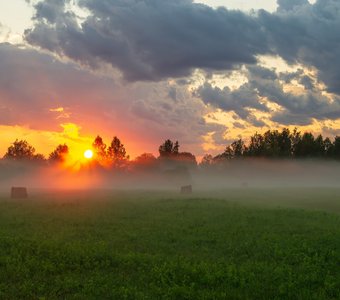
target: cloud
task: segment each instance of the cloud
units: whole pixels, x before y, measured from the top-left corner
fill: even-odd
[[[329,92],[340,94],[340,63],[339,56],[340,43],[337,30],[340,26],[340,2],[335,0],[319,0],[312,4],[305,0],[278,0],[278,10],[272,13],[262,10],[253,15],[223,8],[214,8],[188,0],[163,1],[157,0],[109,0],[105,1],[87,0],[79,0],[75,2],[87,12],[87,17],[81,20],[76,16],[75,12],[69,9],[69,0],[47,0],[36,3],[35,26],[25,31],[25,38],[30,43],[97,69],[103,63],[119,69],[128,81],[159,81],[166,78],[189,76],[194,69],[203,69],[208,71],[229,70],[237,68],[245,64],[256,64],[258,55],[267,54],[279,55],[289,63],[298,63],[316,68],[320,80],[325,83]]]
[[[65,9],[65,0],[52,1],[48,0],[39,2],[36,6],[35,27],[26,31],[25,36],[28,42],[61,55],[65,55],[79,62],[96,67],[100,63],[107,63],[120,70],[126,79],[131,81],[142,80],[150,80],[157,81],[170,77],[181,77],[190,74],[192,70],[197,68],[211,70],[232,69],[241,64],[250,64],[256,62],[256,55],[268,52],[266,36],[256,18],[241,12],[222,8],[214,9],[208,6],[187,0],[163,1],[156,0],[142,1],[131,0],[125,1],[116,0],[106,1],[82,0],[78,1],[79,5],[89,12],[89,16],[79,26],[74,14]]]
[[[340,118],[340,97],[335,95],[331,99],[315,87],[314,80],[305,74],[303,70],[295,71],[291,73],[276,74],[275,70],[259,66],[248,66],[247,71],[248,82],[242,85],[238,89],[230,90],[227,86],[223,88],[214,87],[207,81],[196,90],[196,94],[201,98],[203,102],[227,112],[234,111],[239,117],[255,127],[263,127],[267,125],[264,120],[256,116],[253,110],[264,113],[268,116],[269,120],[273,121],[282,125],[307,125],[313,123],[313,119],[319,120],[335,120]],[[293,79],[304,86],[305,90],[301,93],[297,93],[285,90],[284,84],[290,83]],[[266,104],[261,100],[264,98],[271,103],[279,104],[280,110],[270,110]]]
[[[72,108],[72,115],[75,122],[79,122],[83,118],[82,114],[91,112],[93,104],[96,104],[96,110],[109,111],[111,106],[118,100],[112,94],[115,84],[106,80],[101,80],[89,72],[79,70],[74,64],[65,64],[55,60],[51,56],[28,49],[21,49],[10,44],[0,44],[0,87],[1,109],[8,113],[0,115],[0,122],[4,125],[29,125],[33,128],[40,129],[47,129],[56,130],[59,125],[56,113],[50,111],[51,108],[62,107],[68,112],[68,108]],[[110,99],[111,103],[105,100]]]
[[[265,97],[271,102],[278,104],[284,110],[272,113],[272,120],[281,124],[288,125],[296,124],[297,125],[304,125],[311,124],[314,119],[321,120],[330,119],[334,120],[340,118],[340,96],[334,96],[332,100],[322,94],[322,91],[314,89],[314,85],[312,79],[300,71],[294,72],[290,75],[286,73],[281,77],[283,78],[278,77],[274,80],[269,76],[257,76],[265,72],[262,67],[250,67],[248,76],[250,88],[257,92],[259,97]],[[296,79],[306,87],[305,91],[301,94],[285,91],[281,80],[282,78],[284,82],[292,78]]]
[[[278,11],[291,11],[297,9],[302,6],[304,5],[308,5],[309,4],[308,0],[277,0],[278,7]]]
[[[38,20],[43,19],[50,23],[55,23],[61,14],[62,15],[64,12],[66,2],[70,2],[66,0],[46,0],[44,1],[39,2],[35,5],[34,5],[36,12],[34,19]]]
[[[225,111],[234,111],[239,117],[243,119],[247,119],[250,115],[249,108],[253,108],[258,110],[267,112],[268,108],[263,104],[259,102],[259,98],[256,92],[252,87],[247,84],[242,85],[239,89],[231,91],[227,86],[222,89],[218,87],[213,87],[210,83],[206,82],[206,83],[198,88],[196,92],[198,96],[202,99],[204,103],[209,104],[217,108],[219,108]],[[254,120],[252,117],[250,120]]]
[[[340,94],[340,41],[338,37],[338,28],[340,28],[340,2],[336,0],[318,0],[314,4],[310,4],[306,1],[302,0],[282,0],[278,2],[280,6],[277,13],[272,14],[262,11],[259,14],[259,19],[266,30],[272,51],[277,54],[290,63],[298,63],[316,68],[320,80],[325,83],[329,92]]]
[[[315,87],[314,83],[311,77],[310,77],[306,75],[305,75],[300,78],[299,83],[303,85],[306,90],[313,90]]]

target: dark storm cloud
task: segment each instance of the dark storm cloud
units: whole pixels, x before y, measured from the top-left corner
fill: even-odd
[[[301,77],[304,73],[305,72],[301,69],[296,70],[298,71],[292,72],[283,72],[279,73],[279,78],[286,83],[291,83],[292,80],[301,80]]]
[[[38,3],[34,6],[36,10],[36,15],[35,13],[34,19],[35,19],[39,20],[44,19],[50,23],[55,23],[60,15],[62,15],[64,11],[65,5],[68,1],[69,0],[46,0]]]
[[[289,112],[289,111],[286,110],[282,112],[275,113],[272,118],[272,121],[276,122],[280,124],[287,125],[295,125],[302,126],[309,125],[311,124],[313,120],[309,117],[302,114],[294,114]]]
[[[247,122],[248,122],[254,126],[257,127],[265,127],[267,124],[265,122],[258,118],[253,115],[251,115],[247,118]]]
[[[188,75],[195,68],[218,70],[231,69],[241,64],[251,64],[256,62],[256,55],[268,53],[268,45],[265,34],[262,29],[257,18],[247,15],[239,11],[233,11],[222,8],[216,9],[186,0],[165,1],[155,0],[142,1],[132,0],[127,1],[111,0],[102,1],[86,0],[78,1],[80,6],[88,10],[90,14],[79,27],[76,21],[75,16],[65,10],[64,0],[58,0],[58,4],[50,0],[39,2],[36,6],[36,23],[34,28],[26,31],[25,37],[30,43],[60,54],[68,56],[80,62],[94,66],[99,62],[104,62],[119,68],[127,80],[153,80],[157,81],[163,78]]]
[[[278,10],[272,14],[261,9],[256,15],[249,15],[238,11],[221,8],[216,9],[188,0],[163,1],[159,0],[102,0],[77,0],[77,4],[89,12],[89,16],[80,22],[75,14],[66,9],[68,0],[45,0],[36,4],[35,26],[25,33],[26,40],[32,44],[69,57],[81,63],[96,67],[101,63],[107,63],[121,70],[125,78],[132,81],[145,80],[157,81],[170,77],[182,77],[190,74],[192,70],[197,68],[214,71],[232,69],[244,64],[256,64],[256,56],[263,54],[277,54],[290,63],[300,63],[315,67],[318,71],[319,79],[326,83],[329,92],[340,94],[340,40],[338,36],[340,25],[340,0],[318,0],[314,5],[305,0],[278,0]]]
[[[196,94],[202,99],[204,103],[220,109],[224,111],[233,111],[242,119],[246,120],[254,126],[259,127],[266,126],[262,121],[257,119],[248,109],[252,108],[261,111],[265,112],[269,112],[267,106],[259,102],[259,97],[255,89],[247,83],[243,85],[239,88],[235,90],[230,90],[227,86],[222,89],[218,87],[213,87],[210,83],[206,82],[206,83],[197,89]]]
[[[304,77],[303,75],[299,81],[299,83],[303,85],[306,90],[313,90],[315,88],[314,83],[311,77],[310,77],[306,75],[304,75]]]
[[[262,119],[257,119],[253,113],[248,109],[255,109],[262,112],[270,112],[267,106],[259,101],[261,98],[265,98],[269,101],[277,104],[281,107],[281,111],[277,112],[271,111],[271,120],[283,125],[304,125],[311,124],[314,119],[321,120],[332,119],[334,120],[340,118],[340,96],[334,96],[332,101],[314,88],[313,79],[306,75],[300,70],[290,73],[285,73],[278,76],[273,70],[258,66],[250,66],[248,69],[248,82],[235,90],[231,90],[227,87],[221,89],[213,86],[207,82],[198,88],[196,93],[205,103],[221,109],[225,111],[234,111],[238,116],[254,126],[259,127],[267,126]],[[299,94],[288,92],[284,90],[283,83],[289,82],[293,79],[304,85],[305,91]]]
[[[269,39],[271,40],[270,45],[273,51],[289,62],[294,63],[301,63],[306,65],[316,67],[319,79],[325,83],[329,92],[340,94],[340,42],[338,30],[340,27],[340,1],[336,0],[318,0],[314,5],[310,4],[305,1],[281,0],[277,13],[272,14],[262,11],[259,14],[259,18],[266,29]]]
[[[319,120],[332,119],[336,119],[340,118],[340,96],[334,96],[333,101],[331,101],[319,91],[314,90],[313,82],[311,78],[298,71],[297,72],[293,72],[291,78],[293,78],[304,84],[306,90],[301,94],[294,94],[290,92],[285,92],[281,81],[290,77],[287,73],[274,80],[272,78],[263,76],[260,74],[264,73],[263,68],[255,66],[249,69],[248,77],[249,81],[248,85],[255,91],[259,97],[265,97],[270,101],[275,103],[281,106],[284,110],[272,115],[272,120],[281,124],[288,125],[292,124],[301,125],[306,125],[312,123],[312,118]]]
[[[231,91],[227,86],[222,89],[218,87],[213,87],[210,83],[206,83],[197,89],[197,94],[205,103],[221,109],[225,111],[233,111],[241,118],[246,118],[249,116],[249,112],[246,108],[254,108],[263,111],[268,111],[267,107],[259,102],[258,96],[255,90],[247,84],[242,85],[239,89]]]
[[[273,81],[277,79],[278,77],[274,70],[259,66],[248,66],[248,68],[247,68],[252,77],[258,77],[265,80],[269,80]]]

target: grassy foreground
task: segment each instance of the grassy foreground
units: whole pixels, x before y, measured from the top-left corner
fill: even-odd
[[[203,196],[178,197],[173,194],[139,193],[104,193],[87,195],[75,193],[42,195],[23,201],[12,201],[3,197],[0,201],[0,299],[319,299],[340,299],[340,197],[336,190],[307,193],[293,190],[289,196],[272,191],[241,190],[224,193],[228,200],[223,199],[223,193],[217,198],[213,199]]]

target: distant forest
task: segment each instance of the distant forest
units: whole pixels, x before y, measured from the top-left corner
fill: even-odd
[[[224,152],[214,156],[206,154],[198,165],[196,159],[192,153],[186,152],[180,152],[180,146],[178,141],[165,140],[158,148],[159,156],[157,157],[150,153],[144,153],[131,161],[124,145],[116,135],[108,146],[106,145],[101,137],[97,136],[93,141],[92,148],[94,155],[92,161],[93,164],[104,167],[124,169],[133,166],[139,166],[155,168],[161,163],[180,165],[190,167],[194,167],[198,166],[203,167],[219,165],[234,159],[253,158],[284,159],[302,159],[307,158],[330,159],[340,159],[340,137],[336,136],[333,140],[327,137],[325,138],[321,135],[315,136],[309,132],[302,133],[295,128],[292,132],[285,127],[282,131],[274,130],[269,130],[262,134],[256,133],[250,137],[248,144],[241,139],[236,140],[225,148]],[[2,159],[4,161],[28,161],[43,164],[48,164],[61,163],[66,160],[70,150],[67,144],[58,145],[54,151],[50,153],[47,158],[41,154],[37,154],[35,148],[25,140],[16,140],[8,148]]]

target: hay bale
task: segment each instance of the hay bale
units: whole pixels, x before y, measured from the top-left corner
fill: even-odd
[[[14,199],[19,199],[28,198],[27,188],[25,187],[12,187],[11,190],[11,198]]]
[[[190,185],[185,185],[187,186],[182,186],[180,190],[181,194],[192,194],[192,186]]]

